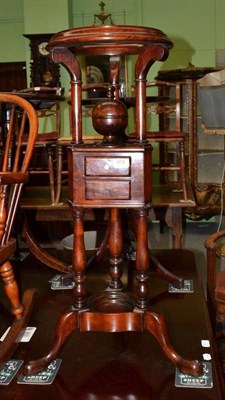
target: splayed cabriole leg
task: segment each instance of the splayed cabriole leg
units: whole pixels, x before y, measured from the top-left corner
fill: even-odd
[[[146,311],[144,316],[146,329],[155,336],[165,354],[171,361],[179,370],[180,372],[188,374],[195,376],[200,376],[203,372],[203,365],[197,360],[186,359],[181,357],[173,348],[170,342],[167,327],[166,322],[162,314],[150,311]]]
[[[202,365],[199,361],[182,358],[171,345],[165,320],[161,314],[150,311],[140,312],[119,312],[115,313],[93,312],[90,311],[82,312],[71,310],[61,315],[57,324],[55,336],[52,346],[48,354],[41,358],[30,362],[23,368],[23,373],[28,375],[35,374],[46,368],[48,364],[54,360],[63,346],[67,338],[74,330],[79,328],[81,332],[99,331],[104,332],[126,332],[131,331],[136,332],[140,332],[146,329],[156,337],[164,353],[179,370],[184,373],[190,374],[194,376],[200,376],[203,371]]]
[[[78,312],[72,309],[62,314],[61,315],[56,326],[55,335],[52,346],[48,354],[41,358],[30,362],[23,367],[23,373],[27,375],[35,374],[45,369],[49,363],[51,363],[57,356],[64,344],[67,338],[74,330],[78,328]]]

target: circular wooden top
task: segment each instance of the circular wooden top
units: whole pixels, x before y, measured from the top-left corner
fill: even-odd
[[[75,54],[104,55],[138,54],[144,46],[151,46],[157,44],[161,44],[168,48],[172,48],[174,43],[160,30],[153,28],[140,26],[122,25],[115,25],[97,25],[75,28],[62,31],[54,35],[47,46],[47,50],[57,47],[65,47],[70,48]]]

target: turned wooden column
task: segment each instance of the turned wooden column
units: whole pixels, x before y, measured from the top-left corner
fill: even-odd
[[[109,274],[111,278],[111,282],[109,283],[109,287],[114,290],[122,289],[123,287],[121,280],[122,274],[123,272],[121,266],[123,259],[122,260],[123,242],[123,236],[122,232],[121,223],[120,210],[117,208],[112,208],[110,211],[109,239],[108,240],[110,253],[111,253]]]
[[[136,268],[137,290],[137,307],[141,309],[146,309],[149,305],[149,296],[148,283],[147,281],[149,276],[150,258],[150,252],[148,246],[148,241],[147,218],[147,212],[145,208],[135,210],[136,218],[135,217],[136,225],[136,236],[137,240],[136,251]]]

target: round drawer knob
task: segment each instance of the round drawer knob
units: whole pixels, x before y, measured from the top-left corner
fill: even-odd
[[[109,168],[110,168],[108,164],[105,164],[104,167],[105,170],[109,170]]]

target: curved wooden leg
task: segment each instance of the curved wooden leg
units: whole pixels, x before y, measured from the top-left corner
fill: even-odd
[[[108,247],[109,234],[110,230],[110,225],[108,222],[107,227],[107,228],[103,239],[99,247],[96,252],[96,254],[87,261],[86,269],[89,269],[96,266],[96,262],[97,264],[103,257]]]
[[[36,291],[35,289],[30,289],[25,291],[24,296],[23,294],[22,302],[24,309],[23,316],[19,319],[15,319],[11,327],[9,332],[4,340],[0,345],[0,369],[2,368],[6,361],[8,361],[11,357],[19,344],[19,339],[27,325],[32,309],[33,303],[34,298]]]
[[[172,284],[178,288],[182,288],[184,283],[184,278],[177,276],[173,274],[164,267],[162,265],[159,261],[155,256],[151,255],[151,261],[152,261],[151,265],[159,276],[161,276],[163,279]]]
[[[57,270],[61,272],[67,273],[72,271],[72,267],[56,258],[52,256],[41,247],[34,238],[31,233],[29,229],[29,227],[26,221],[24,221],[22,236],[26,242],[31,253],[40,261],[47,266],[55,270]]]
[[[203,365],[197,360],[184,359],[175,351],[170,342],[170,341],[166,324],[164,317],[160,314],[152,311],[146,311],[144,315],[145,325],[146,329],[155,336],[165,354],[171,361],[179,370],[180,372],[188,374],[195,376],[200,376],[203,372]]]
[[[61,314],[56,327],[55,335],[52,346],[48,354],[41,358],[36,360],[31,361],[23,367],[23,374],[28,375],[36,374],[41,371],[45,369],[48,365],[50,363],[56,358],[59,352],[63,346],[67,338],[74,330],[78,328],[78,315],[77,311],[71,309]]]
[[[6,260],[0,267],[0,275],[4,284],[4,290],[12,305],[12,314],[14,314],[17,319],[21,318],[23,314],[24,308],[21,302],[20,303],[19,293],[19,289],[16,281],[14,275],[13,268],[10,262]]]

